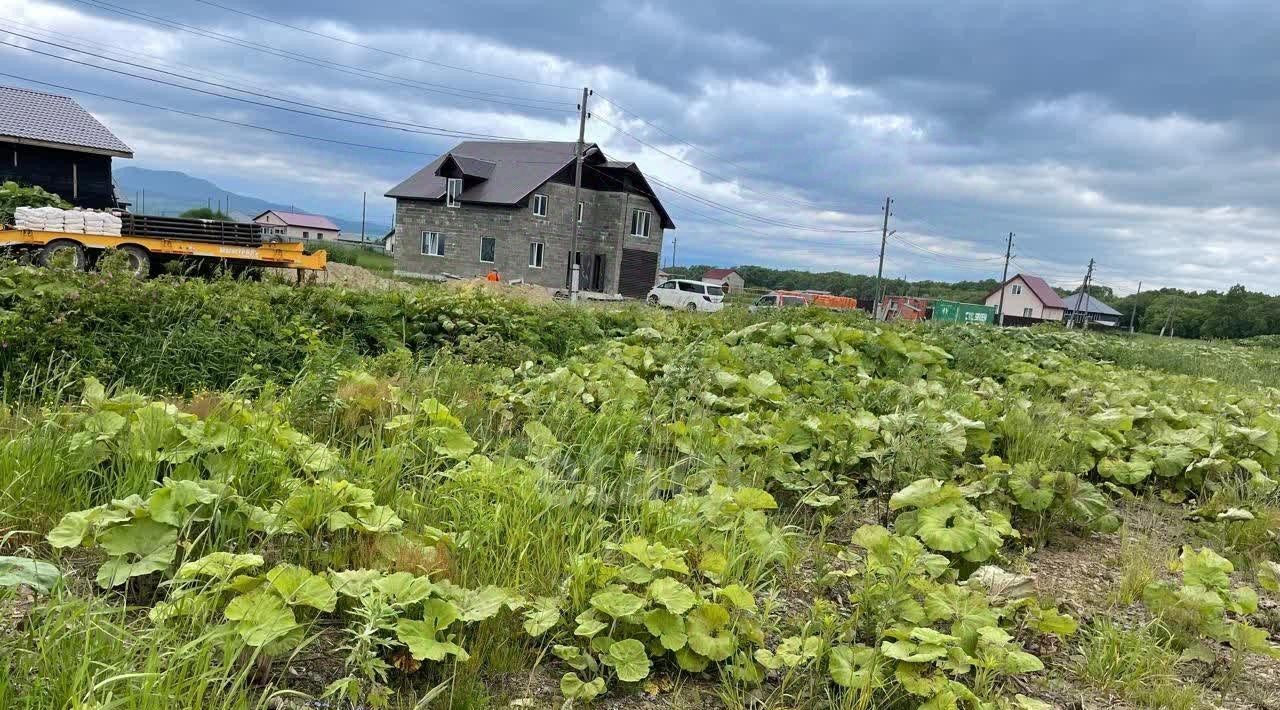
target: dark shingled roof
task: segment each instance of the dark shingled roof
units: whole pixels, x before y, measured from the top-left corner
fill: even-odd
[[[20,88],[0,86],[0,139],[20,143],[70,149],[132,159],[132,150],[71,98]]]
[[[528,198],[536,189],[574,162],[576,141],[466,141],[459,144],[386,193],[386,197],[407,199],[440,200],[445,198],[446,178],[438,174],[447,161],[452,161],[465,176],[479,180],[468,186],[461,195],[462,202],[498,205],[515,205]],[[584,153],[584,163],[606,170],[625,170],[640,178],[642,188],[662,216],[664,229],[674,229],[674,224],[634,163],[608,160],[596,144],[586,143]]]
[[[1090,295],[1086,295],[1081,292],[1077,292],[1070,295],[1064,299],[1066,304],[1067,310],[1074,312],[1081,311],[1086,313],[1101,314],[1115,316],[1123,315],[1113,308]],[[1083,308],[1079,307],[1082,300],[1084,304]]]
[[[1019,273],[1009,279],[999,287],[988,294],[987,298],[997,293],[1006,286],[1016,280],[1020,280],[1028,286],[1044,307],[1051,308],[1066,309],[1067,305],[1063,300],[1045,280],[1037,276]]]

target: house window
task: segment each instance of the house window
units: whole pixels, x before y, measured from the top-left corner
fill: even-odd
[[[650,211],[639,209],[633,209],[631,217],[631,236],[642,237],[649,237],[651,215]]]
[[[1025,307],[1023,310],[1023,317],[1029,318],[1033,317],[1033,307]]]
[[[545,249],[544,243],[540,242],[531,242],[529,246],[529,260],[528,265],[532,268],[543,268],[544,249]]]
[[[547,215],[547,205],[548,199],[546,195],[539,194],[535,194],[533,198],[533,215],[544,217]]]
[[[303,238],[305,239],[309,239],[311,234],[307,231],[303,231]]]
[[[1012,295],[1021,295],[1023,291],[1022,290],[1022,286],[1019,284],[1015,284],[1011,286],[1010,291]]]
[[[460,206],[460,196],[463,190],[463,180],[459,178],[448,178],[447,183],[446,206],[455,208]]]
[[[579,202],[578,207],[577,222],[582,223],[584,218],[585,208],[585,202]]]
[[[445,241],[443,233],[422,231],[421,253],[424,255],[435,256],[445,256]]]
[[[496,238],[492,237],[482,237],[480,249],[480,261],[484,263],[494,263],[496,251]]]

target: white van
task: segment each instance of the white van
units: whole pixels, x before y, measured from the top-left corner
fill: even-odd
[[[646,300],[651,305],[690,311],[717,312],[723,308],[724,292],[720,285],[698,281],[678,279],[672,279],[661,283],[650,291]]]

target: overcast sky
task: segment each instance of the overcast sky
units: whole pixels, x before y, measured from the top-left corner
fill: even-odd
[[[594,89],[587,137],[615,158],[635,160],[647,174],[715,205],[658,188],[673,218],[679,263],[745,264],[875,273],[879,233],[881,207],[887,194],[895,199],[886,271],[892,277],[953,279],[999,277],[1006,233],[1016,232],[1013,269],[1043,275],[1056,285],[1077,285],[1091,256],[1100,264],[1095,280],[1126,294],[1138,285],[1222,290],[1240,281],[1255,290],[1280,293],[1280,90],[1280,3],[1244,0],[842,2],[837,0],[570,3],[524,0],[427,3],[404,0],[217,0],[224,8],[192,0],[4,0],[0,41],[75,60],[80,64],[3,45],[0,82],[73,95],[135,150],[134,166],[185,171],[236,192],[358,218],[361,191],[369,191],[371,216],[389,222],[393,205],[379,195],[459,140],[433,129],[552,141],[576,138],[576,86]],[[271,129],[277,133],[52,88],[37,81]],[[83,66],[84,62],[200,89],[216,96]],[[330,139],[328,144],[279,132]]]

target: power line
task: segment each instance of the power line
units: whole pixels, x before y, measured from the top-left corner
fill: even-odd
[[[559,112],[568,110],[529,105],[535,103],[544,103],[553,106],[568,106],[567,102],[529,97],[514,97],[508,95],[449,86],[381,72],[293,51],[258,45],[239,38],[212,30],[186,24],[155,15],[110,4],[102,0],[71,0],[83,5],[169,29],[173,29],[252,51],[362,78],[375,80],[427,92],[534,110]]]
[[[210,0],[193,0],[196,2],[304,33],[390,56],[475,75],[549,88],[576,90],[580,87],[575,87],[526,79],[481,71],[420,58],[318,32],[217,3]]]
[[[711,151],[679,137],[635,112],[625,108],[615,101],[597,92],[596,96],[621,112],[631,116],[653,129],[690,148],[717,160],[724,162],[745,172],[746,168],[731,160],[723,157]]]
[[[25,51],[82,66],[215,97],[267,108],[339,122],[418,134],[460,138],[480,138],[521,141],[526,139],[456,130],[418,124],[422,129],[417,129],[353,119],[289,107],[222,93],[90,63],[10,42],[0,40],[0,44]],[[308,104],[299,104],[323,111],[347,113]],[[216,85],[189,77],[182,77],[188,80],[211,85]],[[297,104],[301,103],[272,97],[273,99]],[[162,70],[151,69],[160,73],[173,74]]]
[[[796,224],[764,217],[714,201],[650,176],[647,180],[677,194],[679,194],[713,208],[750,220],[774,226],[801,231],[848,234],[859,234],[877,232],[879,229],[843,229],[827,228]]]
[[[105,94],[16,75],[0,72],[0,76],[28,83],[119,102],[146,108],[168,112],[271,133],[333,144],[390,152],[432,157],[436,154],[391,147],[345,141],[286,131],[198,113]]]
[[[792,199],[776,193],[766,193],[752,188],[733,178],[727,177],[708,170],[642,139],[603,118],[593,114],[591,118],[600,122],[611,128],[615,131],[630,138],[634,141],[668,158],[721,182],[739,183],[743,190],[765,197],[771,201],[779,202],[807,209],[823,211],[835,211],[807,201]]]
[[[897,234],[893,237],[910,248],[922,253],[934,256],[941,260],[971,263],[982,263],[997,262],[1003,260],[1003,257],[976,258],[972,257],[964,257],[940,252],[924,246],[915,243],[907,239],[900,234]]]

